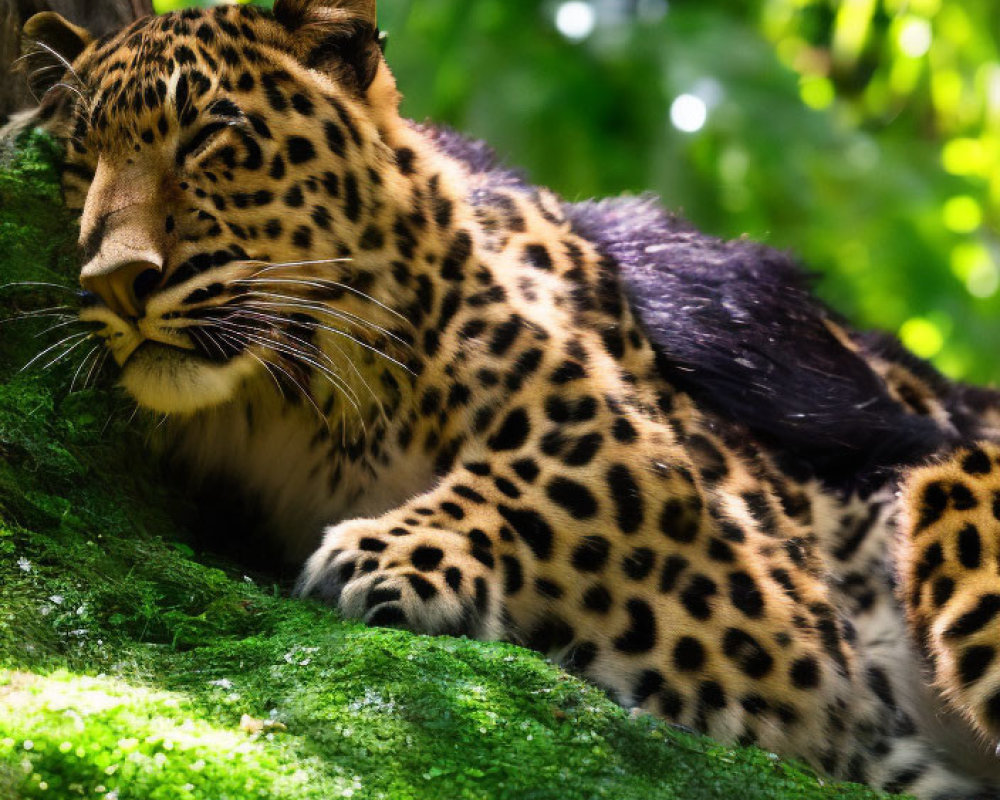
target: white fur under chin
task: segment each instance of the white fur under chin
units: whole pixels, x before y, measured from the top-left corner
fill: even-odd
[[[195,355],[153,342],[147,342],[131,356],[123,369],[120,383],[140,405],[155,412],[173,414],[189,414],[222,404],[232,399],[238,387],[256,368],[256,362],[245,356],[236,357],[224,364],[212,363]]]

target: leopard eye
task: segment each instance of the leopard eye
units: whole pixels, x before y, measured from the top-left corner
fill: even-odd
[[[176,163],[180,165],[203,154],[218,135],[230,127],[230,123],[219,121],[206,124],[201,128],[176,151]]]
[[[93,181],[95,173],[93,169],[81,163],[77,163],[70,160],[66,159],[61,166],[61,173],[64,178],[70,175],[79,181],[88,184]]]
[[[94,178],[94,169],[84,163],[78,163],[67,159],[62,165],[60,172],[63,200],[67,208],[75,213],[82,211],[91,184]]]

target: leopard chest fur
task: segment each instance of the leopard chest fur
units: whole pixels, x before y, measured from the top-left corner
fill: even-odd
[[[425,456],[373,447],[372,443],[395,435],[399,424],[384,420],[372,432],[372,442],[356,439],[346,448],[343,443],[357,434],[343,430],[329,419],[320,417],[308,403],[291,404],[281,397],[264,395],[237,412],[227,406],[174,423],[169,434],[171,451],[195,480],[223,477],[227,484],[238,485],[241,498],[263,510],[265,531],[274,538],[289,563],[301,560],[316,547],[325,526],[343,519],[378,514],[429,488],[434,477]]]

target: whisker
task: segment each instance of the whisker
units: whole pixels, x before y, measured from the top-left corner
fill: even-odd
[[[274,382],[280,395],[283,391],[281,385],[277,378],[272,371],[272,367],[280,370],[309,400],[329,430],[329,421],[312,399],[309,392],[285,370],[278,365],[265,361],[248,349],[247,353],[263,366]],[[350,397],[344,392],[344,386],[331,380],[331,384],[342,394],[355,410],[364,430],[364,424],[359,408]],[[219,334],[226,338],[224,334]]]
[[[270,284],[288,284],[305,285],[323,289],[331,287],[341,289],[369,301],[397,317],[408,324],[412,323],[404,315],[370,295],[348,284],[323,278],[296,279],[292,278],[253,278],[239,279],[234,283],[244,283],[255,284],[259,283]],[[301,262],[305,265],[313,262]]]
[[[285,331],[281,331],[282,335],[301,346],[297,348],[279,340],[274,340],[262,337],[258,329],[227,320],[225,324],[232,330],[256,343],[302,361],[320,371],[321,375],[337,387],[360,415],[360,398],[351,386],[337,372],[337,364],[324,352],[310,343]],[[316,358],[321,359],[331,366],[327,367],[314,360]]]
[[[2,322],[13,321],[19,319],[31,318],[36,316],[57,315],[68,317],[73,316],[74,318],[77,316],[73,309],[67,306],[62,305],[38,309],[32,309],[14,314],[15,315],[0,320]]]
[[[97,379],[100,375],[107,360],[110,354],[110,350],[105,347],[103,351],[95,360],[93,365],[88,373],[83,385],[81,391],[86,390],[91,384],[91,378]]]
[[[48,369],[61,361],[82,344],[86,343],[90,336],[79,341],[63,353],[61,353],[46,364],[42,369],[44,370]]]
[[[59,87],[65,88],[75,93],[79,97],[82,102],[86,103],[87,98],[84,95],[78,88],[62,82],[57,82],[48,88],[45,93],[46,94]]]
[[[323,329],[348,339],[363,348],[383,358],[411,375],[415,374],[407,366],[391,356],[375,347],[355,337],[344,331],[324,325]],[[269,308],[280,308],[284,306],[273,303],[259,303],[251,303],[259,307]]]
[[[381,399],[373,389],[352,359],[332,340],[329,344],[337,350],[371,396],[375,403],[383,419],[388,423],[388,419]],[[252,314],[256,319],[279,324],[285,321],[284,318],[275,315],[257,311],[248,312],[242,309],[237,313],[246,314]],[[333,362],[320,348],[310,343],[305,343],[314,351],[322,355],[329,362]],[[317,329],[329,330],[335,333],[341,332],[321,324],[316,324]],[[355,398],[360,402],[356,392],[351,391]]]
[[[20,62],[36,56],[41,56],[46,51],[56,56],[60,63],[40,66],[29,73],[27,80],[29,90],[36,103],[41,102],[33,90],[34,79],[43,74],[55,70],[60,70],[65,73],[69,70],[78,83],[78,88],[64,83],[58,83],[49,87],[44,94],[46,94],[57,86],[62,86],[76,92],[85,105],[87,100],[80,89],[85,87],[78,75],[64,58],[57,53],[52,48],[37,40],[31,40],[41,48],[26,53],[10,63],[12,68]]]
[[[35,334],[34,333],[34,338],[38,338],[56,329],[81,322],[78,318],[72,317],[61,322],[54,324]]]
[[[310,310],[362,326],[367,327],[392,339],[402,346],[410,348],[410,344],[391,331],[375,323],[344,310],[331,308],[313,300],[271,292],[262,292],[258,290],[253,290],[239,299],[258,295],[265,298],[272,298],[276,301],[280,301],[279,305],[285,305]],[[251,300],[250,302],[260,302]],[[408,320],[406,324],[411,324]]]
[[[63,359],[67,357],[81,345],[85,343],[94,334],[87,334],[86,338],[81,339],[43,366],[42,371],[47,370]]]
[[[0,319],[0,325],[7,323],[32,319],[41,319],[50,318],[79,321],[76,315],[72,315],[61,313],[53,313],[36,313],[21,315]]]
[[[282,393],[282,388],[277,378],[271,370],[270,365],[250,350],[246,350],[247,354],[249,355],[261,365],[274,382],[280,396]]]
[[[245,302],[244,306],[263,313],[271,313],[266,309],[289,309],[312,318],[310,324],[316,328],[340,335],[349,335],[348,331],[325,324],[318,319],[316,315],[325,315],[349,325],[354,324],[361,325],[353,320],[340,314],[318,307],[302,304],[286,302],[271,302],[259,300]],[[409,347],[408,343],[404,342],[389,332],[381,330],[376,326],[369,326],[374,328],[375,332],[393,339],[403,346]],[[295,319],[285,315],[278,315],[284,324],[295,323]]]
[[[383,420],[387,423],[390,421],[384,407],[381,399],[368,382],[362,373],[340,346],[333,342],[330,343],[340,354],[348,364],[374,401]]]
[[[40,287],[53,288],[69,292],[75,295],[79,295],[79,289],[75,289],[71,287],[51,282],[35,281],[17,281],[0,285],[0,291],[10,288],[31,287]]]
[[[238,336],[242,336],[255,343],[278,352],[300,360],[320,371],[321,374],[343,391],[347,391],[354,395],[356,400],[360,401],[353,389],[337,374],[311,358],[311,353],[291,346],[285,343],[260,336],[255,329],[235,323],[227,323],[228,329]],[[326,354],[304,341],[286,333],[285,334],[327,361],[336,370],[336,365]]]
[[[222,347],[211,334],[211,332],[202,327],[189,327],[185,331],[197,344],[202,345],[203,341],[206,341],[219,353],[220,357],[225,358],[226,354]]]
[[[30,51],[23,54],[11,62],[10,61],[11,67],[13,67],[20,62],[28,59],[35,56],[41,55],[40,51]]]
[[[334,370],[338,369],[336,363],[320,348],[307,341],[288,332],[281,330],[281,335],[301,345],[306,350],[302,351],[306,356],[313,354],[329,363]],[[250,319],[267,322],[287,322],[282,318],[277,318],[255,312],[246,312]],[[227,320],[226,322],[242,332],[258,333],[257,329]],[[359,404],[360,399],[349,384],[345,382],[344,386],[352,395]],[[357,371],[356,365],[345,355],[345,359],[352,368]],[[334,375],[340,381],[344,380],[338,375]],[[308,362],[315,366],[320,367],[313,362]]]
[[[372,388],[352,359],[334,342],[329,343],[334,347],[368,391],[378,407],[381,414],[388,422],[381,399]],[[281,324],[286,320],[283,318],[261,312],[240,310],[241,315],[251,315],[251,318],[261,321]],[[323,357],[329,363],[334,364],[327,354],[320,348],[296,337],[291,337],[305,345],[312,351]],[[317,329],[333,330],[321,324],[316,324]],[[352,389],[352,394],[359,404],[361,400]]]
[[[70,62],[53,48],[42,41],[38,40],[32,40],[34,44],[48,52],[57,59],[57,61],[64,65],[66,69],[76,80],[80,87],[85,87],[86,85],[82,80]]]
[[[66,337],[52,345],[46,348],[35,356],[17,371],[22,372],[53,350],[67,343],[78,339],[82,341],[86,339],[82,337],[89,337],[93,335],[91,332],[79,332]]]
[[[316,412],[317,416],[321,419],[329,431],[329,421],[322,412],[312,397],[310,392],[292,375],[280,365],[272,362],[272,366],[277,369],[288,378],[289,381],[299,390],[302,395],[310,404]]]
[[[38,57],[45,54],[44,49],[35,49],[24,53],[9,63],[12,68],[21,62],[26,61],[34,57]],[[61,69],[66,72],[65,64],[60,63],[56,63],[37,68],[31,74],[35,74],[44,70],[53,69]],[[42,44],[36,40],[29,40],[37,44]]]
[[[54,70],[61,70],[65,73],[65,69],[59,64],[49,64],[36,68],[30,72],[29,81],[47,72]],[[12,63],[12,66],[19,61],[26,56],[23,56]],[[29,55],[34,55],[39,53],[26,54]]]
[[[247,264],[261,264],[266,265],[254,274],[258,275],[278,269],[289,267],[318,265],[336,263],[348,263],[353,262],[353,258],[332,258],[330,259],[322,259],[280,262],[267,262],[255,260],[246,261]]]
[[[233,316],[251,316],[262,321],[267,321],[276,327],[280,328],[297,323],[293,317],[267,310],[274,308],[285,308],[287,304],[278,304],[274,303],[268,304],[259,301],[255,301],[238,307],[231,307]],[[326,330],[336,333],[344,333],[338,328],[334,328],[320,321],[311,315],[309,325],[317,329]]]
[[[70,383],[69,389],[69,393],[72,394],[77,380],[80,374],[84,368],[93,356],[95,363],[99,358],[99,352],[103,344],[98,343],[84,356],[76,370]]]
[[[109,413],[105,422],[102,427],[99,439],[103,439],[112,420],[116,416],[117,408],[113,407]]]

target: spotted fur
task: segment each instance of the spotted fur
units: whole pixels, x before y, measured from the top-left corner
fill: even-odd
[[[144,406],[168,415],[169,443],[187,472],[204,479],[226,476],[261,510],[289,559],[305,561],[298,591],[327,600],[349,617],[426,633],[509,639],[540,650],[610,690],[619,700],[734,743],[753,743],[806,761],[831,775],[925,798],[999,798],[1000,680],[1000,476],[997,395],[948,382],[888,337],[858,334],[817,300],[788,256],[747,242],[725,243],[697,233],[644,198],[572,205],[495,164],[486,146],[400,118],[395,84],[382,57],[372,1],[277,0],[273,15],[246,6],[187,11],[147,19],[68,53],[73,66],[30,118],[66,142],[65,196],[81,212],[82,281],[89,300],[80,318],[95,323],[120,368],[122,385]],[[50,18],[32,28],[43,41],[58,22]]]

